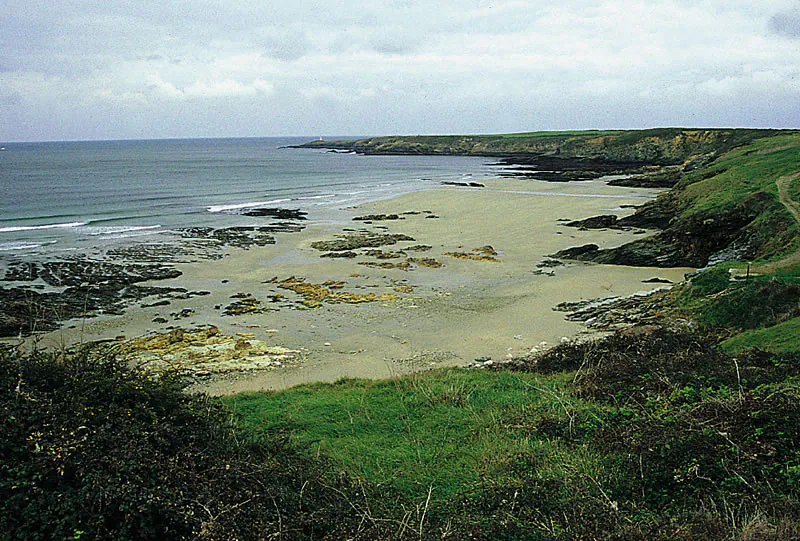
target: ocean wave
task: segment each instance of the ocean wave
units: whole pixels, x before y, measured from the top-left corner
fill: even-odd
[[[49,224],[30,226],[18,226],[0,227],[0,233],[30,231],[52,229],[65,229],[86,226],[87,222],[68,222],[66,223]]]
[[[96,227],[91,226],[82,228],[81,232],[87,235],[93,236],[108,235],[121,235],[127,233],[138,232],[159,229],[163,226],[159,225],[149,225],[147,226],[118,226]]]
[[[34,250],[50,244],[54,244],[58,241],[53,241],[45,243],[34,243],[21,241],[19,242],[14,242],[0,243],[0,252],[17,251],[30,250]]]
[[[86,225],[94,227],[99,224],[103,224],[116,222],[131,221],[137,220],[142,221],[161,217],[157,214],[148,214],[127,214],[113,215],[106,217],[99,217],[90,219]],[[151,227],[150,225],[145,227]]]
[[[291,201],[291,198],[287,198],[283,199],[279,199],[267,201],[231,204],[225,205],[216,205],[207,207],[207,211],[211,213],[218,213],[232,210],[236,210],[267,205],[271,205]]]
[[[56,220],[67,218],[74,218],[74,214],[42,214],[42,215],[19,217],[0,217],[0,223],[11,222],[16,222],[22,220],[22,219],[27,220],[45,221]]]
[[[308,200],[325,199],[329,198],[336,197],[336,194],[324,194],[324,195],[302,196],[298,197],[297,200]]]

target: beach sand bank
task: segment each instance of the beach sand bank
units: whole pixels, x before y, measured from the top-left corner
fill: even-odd
[[[342,377],[380,378],[436,367],[468,364],[478,358],[499,360],[527,352],[543,342],[553,344],[585,333],[582,324],[566,321],[563,313],[551,310],[557,303],[632,294],[662,286],[642,282],[655,277],[677,282],[692,268],[656,269],[573,263],[552,267],[538,267],[549,255],[566,248],[592,243],[608,249],[642,237],[642,231],[580,230],[564,226],[565,220],[577,220],[601,214],[627,215],[658,192],[651,190],[607,186],[604,182],[552,183],[501,179],[487,182],[485,188],[444,187],[353,207],[353,216],[398,214],[398,219],[310,226],[302,232],[278,235],[277,245],[246,250],[231,248],[221,260],[178,265],[183,276],[151,284],[209,291],[210,295],[170,301],[170,305],[132,308],[124,315],[70,322],[67,328],[38,337],[40,346],[49,347],[101,339],[131,338],[176,327],[216,326],[224,334],[245,333],[268,344],[302,351],[302,362],[290,366],[215,378],[200,387],[213,394],[281,388],[307,382],[332,381]],[[365,255],[364,248],[353,258],[321,258],[324,253],[311,245],[360,230],[376,235],[405,235],[414,239],[372,249],[407,254],[388,259]],[[256,299],[262,312],[223,316],[238,296]],[[304,278],[303,284],[314,284],[333,295],[318,300],[298,294],[300,280],[285,281],[291,277]],[[495,261],[455,257],[450,254],[486,255],[488,245],[496,252]],[[369,299],[372,292],[379,298],[373,302],[349,304],[336,299]],[[409,261],[408,270],[363,265],[397,264]],[[418,263],[424,258],[442,264],[433,269]]]

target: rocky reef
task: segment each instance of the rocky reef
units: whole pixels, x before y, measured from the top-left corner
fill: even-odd
[[[105,261],[77,257],[67,260],[40,262],[10,262],[1,282],[24,282],[18,287],[0,288],[0,336],[9,337],[56,329],[61,321],[83,317],[93,317],[100,314],[120,314],[132,303],[156,295],[189,294],[186,290],[168,288],[138,287],[138,283],[153,280],[161,280],[180,276],[181,272],[171,266],[152,264],[122,264]]]
[[[487,245],[482,247],[476,248],[468,252],[463,252],[459,251],[455,252],[447,252],[443,255],[457,259],[490,262],[500,262],[499,253],[491,246]]]
[[[344,291],[347,282],[330,280],[319,284],[314,284],[301,277],[292,276],[281,280],[275,277],[265,283],[274,284],[281,289],[291,291],[298,295],[300,299],[293,303],[287,299],[280,299],[288,302],[290,307],[311,309],[320,308],[324,303],[335,304],[357,304],[377,302],[392,302],[398,300],[399,296],[395,292],[373,293],[359,293]]]
[[[149,299],[147,306],[165,306],[175,299],[209,294],[170,287],[138,286],[143,282],[178,278],[182,273],[173,266],[178,263],[220,259],[227,248],[247,249],[275,244],[275,234],[300,232],[305,226],[296,222],[305,219],[305,212],[289,209],[255,208],[250,216],[276,218],[287,221],[258,226],[239,226],[222,228],[194,227],[177,230],[178,240],[113,247],[106,252],[44,261],[13,260],[7,263],[5,273],[0,280],[8,285],[0,288],[0,337],[24,336],[35,332],[56,330],[65,321],[78,318],[91,318],[100,315],[120,315],[133,304]],[[174,313],[175,320],[187,316],[182,313]],[[245,307],[232,307],[234,312]]]

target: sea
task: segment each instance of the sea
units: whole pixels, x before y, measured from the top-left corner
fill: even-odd
[[[257,225],[252,218],[241,215],[243,209],[263,207],[297,209],[307,212],[309,222],[334,222],[345,219],[342,209],[365,202],[389,198],[395,195],[440,186],[442,182],[466,182],[496,176],[497,168],[490,158],[441,156],[369,156],[318,149],[289,148],[310,140],[306,137],[288,138],[248,138],[25,143],[0,143],[0,261],[23,258],[62,257],[136,242],[155,242],[172,237],[178,229],[197,226],[218,228]]]

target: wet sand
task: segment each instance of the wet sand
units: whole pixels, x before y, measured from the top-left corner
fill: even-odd
[[[269,344],[303,351],[304,361],[299,365],[220,378],[203,386],[204,390],[216,394],[281,388],[306,382],[333,381],[342,377],[380,378],[433,367],[468,364],[478,358],[498,360],[530,351],[535,346],[580,336],[586,329],[551,309],[560,302],[633,294],[661,286],[642,282],[655,277],[679,282],[690,269],[653,269],[574,263],[552,268],[537,269],[537,264],[559,250],[592,242],[605,249],[642,237],[631,231],[582,231],[564,226],[560,219],[577,220],[604,213],[624,216],[634,211],[625,205],[641,205],[657,191],[607,186],[601,181],[562,184],[530,181],[492,180],[482,189],[444,187],[362,205],[351,210],[353,215],[409,213],[399,220],[309,226],[303,232],[277,235],[277,245],[247,250],[230,249],[222,260],[177,265],[183,276],[150,284],[210,291],[211,295],[171,301],[169,306],[130,309],[125,315],[71,322],[71,327],[42,336],[39,343],[45,347],[99,339],[140,336],[150,332],[165,332],[168,327],[214,325],[227,334],[246,332]],[[408,235],[416,240],[380,248],[389,252],[421,244],[432,246],[427,252],[407,252],[410,257],[436,259],[445,266],[438,268],[417,267],[410,270],[372,268],[357,264],[375,258],[331,259],[311,247],[311,242],[334,239],[345,228]],[[318,308],[303,310],[295,293],[281,289],[271,278],[283,279],[303,276],[309,283],[344,282],[341,291],[358,294],[391,293],[398,299],[359,304],[332,304],[325,302]],[[263,313],[225,316],[222,309],[234,302],[233,294],[250,294],[272,310]],[[446,252],[467,252],[488,245],[497,250],[499,262],[455,259]],[[194,311],[187,318],[170,316],[186,308]],[[269,296],[282,295],[285,302],[270,303]],[[167,319],[168,323],[153,323],[159,317]]]

